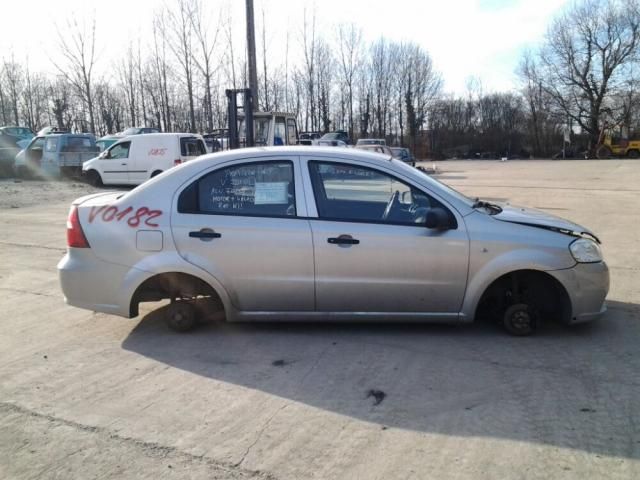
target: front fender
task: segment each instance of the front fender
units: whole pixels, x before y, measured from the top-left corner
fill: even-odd
[[[473,320],[477,306],[484,292],[493,282],[504,275],[515,271],[528,270],[541,271],[545,272],[570,268],[576,264],[567,265],[556,255],[551,252],[535,249],[522,248],[506,252],[488,261],[474,271],[469,271],[469,278],[461,313],[461,320],[469,322]]]

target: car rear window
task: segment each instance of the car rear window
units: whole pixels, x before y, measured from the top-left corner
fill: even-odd
[[[97,150],[96,147],[95,141],[88,137],[67,137],[62,148],[62,151],[67,152],[92,152]]]
[[[207,153],[204,143],[201,139],[194,137],[184,137],[180,139],[181,151],[181,156],[198,156],[203,155]]]
[[[271,161],[267,162],[255,162],[232,166],[214,171],[199,179],[181,193],[178,203],[178,211],[182,213],[194,213],[251,216],[264,216],[287,217],[296,215],[293,167],[290,161]]]

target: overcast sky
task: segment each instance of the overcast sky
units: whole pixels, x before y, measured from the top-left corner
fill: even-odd
[[[255,6],[257,36],[261,35],[262,14],[264,10],[267,32],[268,57],[283,62],[285,38],[288,30],[291,45],[299,41],[304,10],[316,12],[317,30],[326,37],[332,37],[335,24],[353,22],[360,26],[368,44],[382,34],[391,40],[419,42],[432,56],[436,68],[444,75],[445,91],[463,94],[470,77],[480,78],[485,91],[502,91],[517,87],[514,72],[523,49],[536,46],[543,36],[549,22],[569,0],[297,0],[254,0]],[[2,0],[0,26],[0,57],[7,59],[13,54],[18,61],[28,61],[31,70],[53,72],[50,58],[56,58],[56,25],[64,30],[68,18],[74,15],[80,20],[96,16],[100,74],[109,75],[113,61],[125,52],[129,42],[139,40],[144,44],[150,41],[153,12],[166,4],[171,5],[172,0],[110,0],[106,1],[84,0]],[[237,48],[244,46],[244,0],[202,0],[213,10],[230,8],[237,33]]]

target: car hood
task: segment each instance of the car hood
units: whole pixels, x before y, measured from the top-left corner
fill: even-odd
[[[501,204],[502,212],[494,215],[493,218],[502,221],[546,229],[578,237],[587,236],[593,238],[600,244],[599,240],[592,231],[580,225],[559,217],[540,210],[503,204]]]

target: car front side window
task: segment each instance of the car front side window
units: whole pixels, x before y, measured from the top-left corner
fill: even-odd
[[[130,147],[130,142],[124,142],[115,145],[110,149],[107,158],[114,159],[124,159],[128,158],[129,151]]]
[[[392,176],[378,170],[353,164],[311,161],[309,167],[319,218],[328,220],[415,225],[424,225],[427,210],[437,207],[447,210],[440,202],[421,191]]]
[[[291,217],[296,215],[293,164],[288,161],[268,161],[247,163],[219,169],[205,175],[185,189],[180,196],[178,203],[178,212],[185,213],[214,214],[248,216]]]
[[[58,137],[52,137],[46,139],[45,148],[46,152],[55,152],[57,149],[58,141]]]

